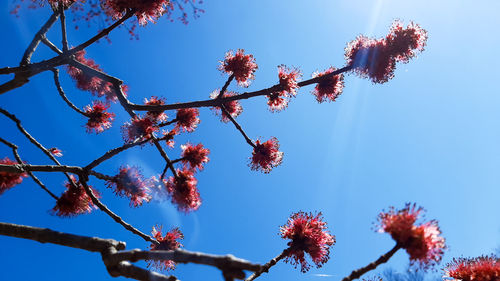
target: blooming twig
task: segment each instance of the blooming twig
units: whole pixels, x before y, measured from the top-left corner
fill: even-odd
[[[53,71],[54,76],[54,82],[59,94],[69,107],[71,108],[80,114],[86,117],[89,117],[89,114],[83,111],[73,104],[67,97],[60,83],[59,78],[59,70],[55,68],[51,70]]]

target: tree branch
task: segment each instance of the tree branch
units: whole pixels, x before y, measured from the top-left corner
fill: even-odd
[[[69,100],[66,95],[60,83],[59,76],[59,70],[54,68],[53,70],[52,68],[54,82],[59,94],[64,101],[65,101],[67,105],[78,113],[86,117],[90,117],[88,116],[90,115],[80,109]]]
[[[254,280],[259,277],[262,273],[266,272],[267,273],[271,267],[272,267],[277,264],[278,260],[279,261],[288,255],[289,249],[287,248],[281,253],[277,256],[261,267],[261,270],[257,271],[248,278],[244,280],[246,281],[250,281]]]
[[[381,264],[385,263],[402,247],[398,244],[397,243],[390,251],[385,254],[381,256],[375,261],[371,263],[366,266],[353,271],[350,275],[342,279],[342,281],[348,281],[352,280],[357,279],[367,272],[372,270],[374,269]]]
[[[116,263],[126,260],[134,262],[138,260],[171,260],[178,263],[191,263],[207,265],[216,267],[222,270],[247,270],[256,272],[261,270],[262,266],[258,264],[255,264],[245,260],[237,258],[231,255],[224,255],[226,256],[206,254],[199,252],[193,252],[180,249],[169,251],[145,251],[138,249],[133,250],[118,252],[109,256],[109,262]]]
[[[54,12],[49,18],[46,22],[35,35],[33,39],[25,51],[21,61],[19,65],[24,66],[30,63],[31,57],[37,48],[42,38],[48,31],[57,20],[59,16],[58,12]]]

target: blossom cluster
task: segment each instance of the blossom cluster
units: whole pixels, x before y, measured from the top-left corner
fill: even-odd
[[[16,173],[6,172],[0,171],[0,195],[1,195],[7,190],[21,183],[23,179],[23,178],[29,176],[25,173]],[[5,165],[13,165],[18,164],[18,162],[11,160],[7,157],[3,158],[5,159],[0,159],[0,164]]]
[[[158,243],[153,243],[149,246],[151,251],[155,251],[164,250],[164,251],[171,250],[175,250],[183,246],[178,240],[182,240],[184,237],[183,233],[177,228],[174,228],[162,236],[162,229],[161,225],[156,227],[153,227],[152,232],[153,237],[156,239]],[[171,270],[175,269],[176,265],[175,261],[169,260],[163,260],[159,261],[153,260],[148,260],[148,267],[153,267],[159,270]]]
[[[494,255],[489,256],[484,256],[473,258],[463,258],[453,259],[453,261],[446,266],[445,271],[445,276],[451,278],[455,281],[496,281],[500,280],[500,258]]]
[[[391,236],[401,248],[405,249],[409,255],[412,263],[418,263],[421,267],[425,269],[437,263],[441,260],[443,254],[446,247],[445,240],[442,236],[437,221],[433,220],[421,223],[417,223],[424,210],[414,204],[407,203],[403,209],[397,210],[392,206],[388,212],[381,212],[378,217],[379,226],[378,231],[390,234]]]
[[[137,167],[122,166],[118,171],[120,172],[111,179],[107,181],[107,186],[110,188],[114,188],[114,193],[120,196],[124,196],[130,198],[130,206],[137,207],[143,204],[143,202],[149,202],[152,198],[150,194],[150,181],[145,179]]]
[[[310,270],[310,266],[304,257],[306,253],[310,256],[314,264],[319,268],[329,260],[330,247],[335,244],[335,236],[332,235],[327,231],[326,222],[323,221],[321,212],[315,215],[311,213],[298,212],[291,215],[291,216],[286,224],[280,228],[280,234],[282,238],[291,240],[288,244],[286,262],[289,262],[296,266],[300,264],[302,273]]]
[[[82,214],[89,213],[96,208],[92,201],[90,196],[87,193],[81,182],[76,180],[74,176],[70,175],[71,182],[67,181],[65,183],[66,190],[59,198],[56,203],[56,206],[52,210],[53,214],[63,217],[71,217],[76,216]],[[88,187],[96,197],[99,198],[100,194],[90,186]]]
[[[401,21],[395,21],[390,29],[389,33],[385,38],[377,39],[369,38],[365,36],[359,36],[353,41],[348,44],[345,50],[345,57],[347,61],[347,65],[352,67],[356,73],[363,77],[369,78],[375,83],[382,83],[386,82],[394,76],[395,67],[397,62],[407,63],[412,58],[416,56],[419,52],[423,51],[427,40],[427,32],[418,25],[412,22],[405,28]]]

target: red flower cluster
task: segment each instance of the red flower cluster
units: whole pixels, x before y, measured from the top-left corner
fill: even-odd
[[[394,240],[403,248],[408,252],[411,262],[418,262],[424,269],[437,263],[441,260],[445,247],[445,239],[440,236],[441,232],[437,224],[434,220],[420,224],[415,224],[423,210],[421,207],[416,208],[416,204],[408,204],[402,210],[396,210],[392,206],[388,212],[380,213],[378,219],[380,226],[378,231],[389,233]]]
[[[379,39],[374,39],[363,36],[360,36],[348,44],[345,51],[345,56],[348,66],[352,66],[357,73],[362,77],[368,77],[375,83],[382,83],[386,82],[394,76],[396,62],[401,62],[406,63],[412,58],[416,56],[418,52],[423,51],[427,38],[427,32],[418,25],[412,22],[404,29],[401,21],[395,21],[392,26],[389,33],[385,38]]]
[[[27,177],[27,173],[16,173],[4,172],[0,171],[0,195],[4,193],[7,189],[9,189],[22,182],[23,178],[23,177]],[[5,165],[14,165],[19,163],[11,160],[7,157],[3,158],[5,159],[0,159],[0,164]]]
[[[149,184],[144,178],[137,168],[131,167],[125,166],[127,167],[121,167],[118,174],[111,179],[112,180],[107,181],[107,186],[110,188],[114,188],[114,193],[120,196],[125,196],[131,198],[130,206],[137,207],[143,204],[144,201],[148,202],[151,200]]]
[[[238,49],[234,55],[232,51],[227,52],[225,56],[225,60],[220,62],[221,64],[219,67],[220,70],[234,76],[239,85],[243,87],[248,87],[250,84],[250,80],[255,79],[254,72],[258,69],[258,65],[257,65],[253,56],[249,54],[246,56],[243,49]]]
[[[105,97],[108,102],[114,102],[117,100],[117,96],[115,90],[113,86],[110,82],[105,81],[95,76],[91,76],[85,73],[81,70],[75,67],[68,65],[67,68],[68,73],[76,82],[79,89],[90,92],[94,95],[101,97]],[[98,71],[102,71],[98,64],[92,59],[85,58],[86,51],[82,50],[75,54],[75,59],[81,63],[86,65]],[[124,94],[126,94],[128,87],[123,85],[121,87]]]
[[[490,256],[483,256],[475,258],[465,258],[453,259],[453,261],[446,266],[445,271],[445,276],[448,277],[453,278],[454,281],[500,281],[500,258],[496,256],[492,255]]]
[[[231,100],[233,101],[228,101],[223,103],[224,107],[231,117],[235,118],[241,114],[243,110],[241,105],[239,101],[237,100]],[[217,107],[212,107],[212,110],[214,110],[216,115],[217,115],[221,117],[221,121],[225,123],[229,122],[230,120],[226,112],[222,111],[221,107],[215,106]],[[215,99],[219,96],[220,90],[215,90],[215,91],[211,93],[210,98]],[[225,92],[222,97],[224,98],[233,96],[237,95],[236,93],[232,92]]]
[[[147,111],[146,116],[155,122],[164,122],[167,120],[168,116],[162,111]],[[165,99],[163,98],[159,98],[155,96],[152,96],[149,100],[145,98],[144,104],[147,105],[164,105],[165,103]]]
[[[62,151],[59,149],[55,147],[51,148],[50,147],[49,152],[54,156],[59,157],[63,156]]]
[[[164,183],[167,189],[168,194],[171,198],[172,203],[177,205],[178,210],[185,212],[195,211],[200,207],[201,203],[200,195],[196,186],[197,182],[196,178],[194,176],[194,172],[191,170],[185,168],[182,170],[177,169],[177,177],[171,177],[166,181]]]
[[[164,14],[170,9],[173,9],[173,3],[169,0],[104,0],[103,6],[107,14],[115,20],[120,18],[127,10],[131,9],[135,11],[135,15],[137,18],[140,25],[146,25],[148,21],[154,23]]]
[[[174,138],[178,133],[179,133],[177,129],[173,128],[175,129],[173,129],[169,131],[163,131],[163,133],[165,140],[166,144],[171,148],[173,148],[175,143]]]
[[[283,152],[279,151],[279,144],[277,139],[274,137],[262,143],[258,140],[255,141],[255,146],[250,159],[250,166],[252,170],[260,170],[265,173],[269,173],[273,168],[281,164],[283,156]]]
[[[177,228],[175,228],[165,234],[165,236],[162,236],[162,227],[160,226],[153,227],[152,234],[155,239],[160,243],[158,244],[151,243],[150,248],[151,251],[168,250],[175,250],[183,246],[181,243],[177,241],[183,239],[184,237],[183,233]],[[148,267],[153,267],[159,270],[171,270],[175,269],[176,265],[175,261],[169,260],[164,260],[160,261],[148,260]]]
[[[342,93],[344,85],[344,78],[342,74],[338,75],[331,75],[327,78],[324,79],[317,83],[312,93],[316,98],[316,100],[320,103],[327,101],[335,101],[338,96]],[[313,78],[320,77],[327,75],[336,71],[336,68],[331,67],[323,72],[317,72],[313,74]]]
[[[159,129],[151,119],[146,116],[144,117],[135,116],[130,123],[125,123],[122,127],[122,134],[123,138],[126,143],[130,143],[139,140],[145,140],[151,138],[155,132],[159,130]]]
[[[112,122],[116,114],[107,112],[105,111],[109,108],[109,104],[104,103],[100,101],[93,101],[91,105],[87,105],[84,111],[88,116],[88,120],[85,126],[88,133],[92,132],[92,131],[96,133],[100,133],[107,129],[111,127]]]
[[[326,226],[326,222],[322,221],[321,213],[314,215],[311,213],[298,212],[291,215],[286,225],[282,226],[280,230],[281,237],[285,239],[292,239],[288,244],[288,254],[285,261],[290,262],[296,267],[299,263],[301,266],[301,271],[306,273],[311,267],[305,259],[305,253],[309,254],[312,260],[316,265],[319,268],[329,260],[330,246],[335,245],[335,237],[328,232]]]
[[[199,110],[196,108],[183,108],[177,110],[176,119],[177,123],[176,125],[176,129],[182,129],[183,131],[192,132],[194,131],[200,122],[200,119],[198,118],[199,114]]]
[[[78,181],[77,181],[73,175],[69,176],[74,184],[72,184],[66,180],[65,184],[66,190],[59,198],[56,203],[56,205],[51,211],[56,215],[62,217],[70,217],[82,214],[89,213],[96,208],[91,199],[86,192],[82,184]],[[100,198],[100,194],[90,186],[89,187],[97,198]]]
[[[197,144],[199,145],[194,146],[188,142],[186,145],[181,145],[182,152],[181,156],[182,162],[185,166],[185,167],[189,164],[190,169],[194,170],[198,169],[199,170],[203,170],[203,165],[209,161],[208,153],[210,153],[209,149],[204,148],[202,143]]]
[[[282,110],[286,108],[291,97],[295,97],[297,89],[299,88],[298,81],[302,75],[300,71],[296,68],[289,68],[284,65],[278,66],[279,85],[281,86],[281,90],[268,95],[268,102],[269,110],[273,112]]]

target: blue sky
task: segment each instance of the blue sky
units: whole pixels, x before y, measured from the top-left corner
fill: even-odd
[[[185,235],[184,245],[186,249],[218,254],[232,254],[262,264],[281,252],[287,244],[276,235],[291,213],[298,211],[321,211],[337,241],[326,265],[303,274],[284,262],[277,265],[261,280],[336,280],[377,258],[395,244],[388,235],[373,232],[373,222],[381,210],[390,206],[402,207],[405,202],[415,202],[427,209],[427,218],[438,220],[449,248],[444,257],[445,262],[456,256],[476,256],[490,253],[500,246],[500,143],[498,83],[500,58],[496,54],[500,40],[497,36],[499,1],[363,1],[359,0],[319,1],[240,1],[207,1],[201,6],[207,12],[187,26],[162,20],[138,29],[139,41],[130,40],[124,29],[114,31],[110,37],[112,44],[101,42],[86,51],[107,73],[122,78],[130,87],[129,98],[136,103],[152,95],[165,96],[170,103],[206,99],[213,90],[222,86],[226,78],[216,69],[226,50],[242,48],[256,57],[259,69],[249,91],[269,87],[277,82],[277,66],[283,64],[300,67],[306,79],[315,71],[344,65],[344,47],[359,34],[378,37],[385,36],[392,21],[397,18],[418,23],[430,33],[426,50],[408,64],[398,65],[394,78],[386,84],[377,85],[353,75],[346,76],[344,92],[335,103],[318,104],[310,93],[312,87],[303,88],[284,112],[270,113],[263,97],[242,102],[244,113],[237,119],[251,138],[277,136],[285,154],[283,164],[268,174],[250,171],[248,164],[251,149],[231,124],[224,124],[208,109],[201,109],[202,123],[194,133],[180,135],[176,144],[202,142],[211,152],[211,160],[197,178],[203,204],[197,212],[186,215],[180,213],[169,203],[151,203],[136,209],[129,208],[127,199],[117,198],[98,181],[91,182],[103,193],[103,201],[125,219],[147,233],[156,223],[168,228],[179,226]],[[82,165],[121,143],[120,124],[128,120],[126,113],[116,104],[111,109],[117,116],[113,128],[100,135],[85,134],[84,120],[64,104],[53,85],[51,73],[42,73],[21,88],[0,96],[0,105],[18,116],[26,127],[43,145],[60,147],[64,151],[63,164]],[[45,280],[87,279],[111,280],[98,256],[84,251],[0,236],[2,270],[0,280],[15,278]],[[127,242],[127,248],[147,248],[148,244],[130,234],[99,211],[71,219],[62,219],[49,214],[53,200],[28,179],[0,197],[0,221],[44,227],[71,233],[119,239]],[[8,14],[12,6],[11,0],[0,4],[0,24],[5,43],[1,45],[0,67],[17,65],[25,48],[38,28],[49,16],[49,9],[23,10],[18,18]],[[147,177],[163,170],[162,159],[152,147],[131,150],[98,167],[102,173],[114,174],[121,164],[139,165]],[[43,164],[48,160],[22,138],[9,120],[0,117],[3,137],[19,144],[21,156],[30,163]],[[180,280],[221,280],[219,271],[205,266],[180,265],[174,273]],[[78,90],[66,75],[62,73],[62,83],[69,97],[81,107],[91,102],[91,95]],[[96,32],[98,26],[76,30],[70,29],[69,42],[75,46]],[[39,175],[57,195],[63,191],[63,176]],[[400,251],[388,265],[403,271],[408,261],[406,253]],[[37,61],[52,56],[42,45],[32,60]],[[54,28],[47,36],[60,46],[59,28]],[[0,157],[11,156],[10,149],[0,146]],[[174,158],[180,153],[178,148],[168,152]],[[242,88],[232,85],[229,90],[244,92]]]

